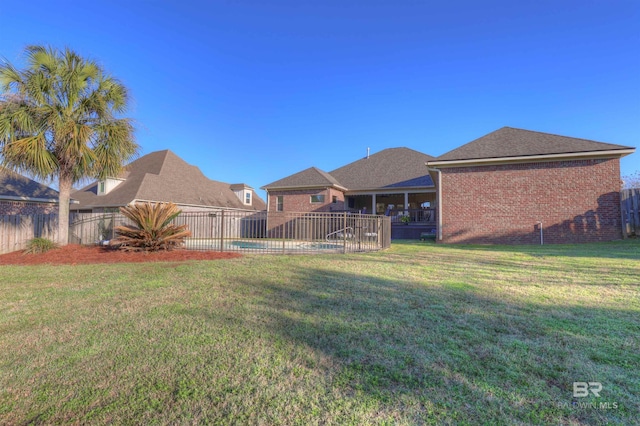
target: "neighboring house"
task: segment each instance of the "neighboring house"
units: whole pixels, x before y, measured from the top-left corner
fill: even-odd
[[[504,127],[429,161],[428,166],[439,191],[438,240],[447,243],[496,243],[519,244],[565,243],[615,240],[622,238],[620,199],[620,158],[636,151],[633,147],[623,146],[512,128]]]
[[[408,148],[390,148],[366,157],[329,172],[312,167],[262,187],[267,193],[268,211],[273,212],[282,211],[303,212],[356,211],[383,214],[391,207],[395,210],[417,209],[422,206],[435,201],[435,186],[424,164],[435,158]]]
[[[232,184],[211,180],[204,176],[198,167],[190,165],[169,150],[153,152],[141,157],[125,167],[125,171],[118,176],[94,182],[77,191],[73,192],[71,197],[79,202],[71,207],[72,212],[83,213],[116,211],[119,207],[138,202],[172,202],[178,205],[184,212],[223,208],[227,209],[250,210],[260,211],[265,209],[265,203],[252,188],[244,184]]]
[[[18,215],[49,214],[58,212],[58,192],[33,180],[7,169],[0,167],[0,215]]]

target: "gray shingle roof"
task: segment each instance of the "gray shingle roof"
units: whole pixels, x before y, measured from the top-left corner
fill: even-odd
[[[271,190],[278,188],[319,187],[334,186],[343,187],[339,181],[329,174],[315,167],[311,167],[307,169],[266,185],[261,188]]]
[[[35,181],[10,170],[0,167],[0,200],[4,197],[16,197],[28,199],[47,199],[58,200],[59,192],[52,189]]]
[[[263,189],[272,190],[277,188],[288,189],[304,187],[312,187],[335,186],[344,188],[351,191],[407,187],[424,187],[433,186],[432,180],[428,173],[425,163],[435,158],[408,148],[400,148],[389,148],[351,163],[327,173],[315,167],[309,168],[262,187]]]
[[[567,154],[583,152],[591,152],[634,149],[629,147],[594,141],[539,132],[507,127],[502,128],[437,157],[434,161],[448,161],[499,158],[522,157],[540,155]]]
[[[386,149],[346,165],[330,172],[331,176],[335,177],[344,186],[350,190],[363,190],[383,188],[427,186],[434,186],[424,163],[435,158],[431,156],[405,147]]]
[[[72,198],[79,201],[79,205],[72,206],[76,209],[123,206],[134,200],[162,201],[183,204],[262,210],[266,208],[265,202],[255,194],[252,198],[253,206],[247,206],[236,196],[228,183],[211,180],[204,176],[198,167],[190,165],[169,150],[163,150],[150,153],[136,160],[127,166],[125,172],[118,177],[127,179],[107,194],[98,196],[97,191],[98,182],[93,183],[73,193]]]

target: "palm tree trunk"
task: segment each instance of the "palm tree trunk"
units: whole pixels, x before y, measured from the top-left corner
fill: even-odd
[[[69,213],[70,195],[73,183],[71,179],[60,176],[59,179],[59,208],[58,241],[59,245],[63,246],[68,244],[69,224]]]

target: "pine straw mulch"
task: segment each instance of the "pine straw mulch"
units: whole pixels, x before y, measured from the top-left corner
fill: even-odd
[[[142,252],[127,252],[113,248],[98,246],[84,246],[71,244],[40,254],[25,254],[20,251],[0,255],[0,265],[36,265],[40,264],[65,265],[119,263],[160,262],[181,262],[195,260],[208,260],[229,259],[241,257],[240,253],[208,251],[200,251],[179,249],[170,251],[162,251],[150,253]]]

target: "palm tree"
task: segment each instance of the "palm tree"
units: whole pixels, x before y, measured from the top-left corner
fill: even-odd
[[[0,163],[15,170],[26,172],[37,178],[51,181],[57,179],[59,187],[59,244],[68,244],[69,208],[70,196],[73,184],[83,179],[92,178],[100,179],[118,175],[124,163],[133,158],[137,154],[138,146],[133,137],[134,129],[131,119],[119,117],[128,109],[128,94],[125,86],[106,72],[96,62],[83,58],[68,48],[63,51],[49,47],[39,46],[27,46],[25,52],[28,66],[21,71],[8,62],[0,65]]]

